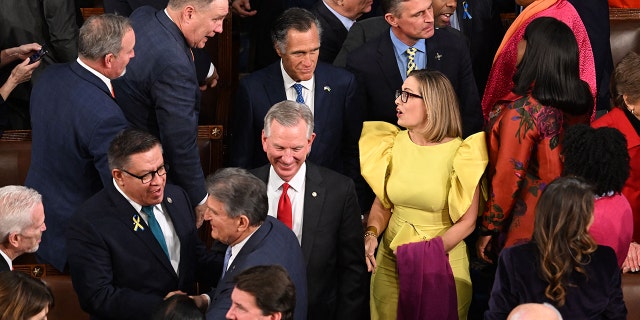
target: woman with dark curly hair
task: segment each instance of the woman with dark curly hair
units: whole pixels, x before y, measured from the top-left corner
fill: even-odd
[[[496,245],[488,245],[501,233],[506,235],[506,247],[529,241],[533,230],[534,209],[542,190],[554,179],[560,176],[562,168],[560,157],[560,138],[568,125],[576,123],[588,123],[593,107],[593,100],[588,84],[579,78],[578,45],[571,29],[561,21],[548,17],[543,17],[534,20],[529,24],[519,45],[518,66],[514,78],[515,86],[510,94],[496,104],[490,113],[489,125],[487,129],[487,141],[489,156],[488,172],[491,184],[491,192],[481,220],[477,245],[478,256],[488,262],[493,262],[487,254],[496,252]]]
[[[626,197],[620,193],[629,175],[629,157],[624,136],[616,128],[603,128],[595,129],[585,125],[577,125],[567,129],[562,145],[562,155],[564,159],[563,176],[578,176],[583,178],[594,186],[596,196],[594,207],[594,221],[589,230],[590,234],[599,245],[604,245],[614,248],[620,267],[626,259],[633,232],[633,219],[632,210]]]
[[[615,69],[611,92],[614,99],[614,106],[608,113],[597,120],[591,125],[595,127],[614,127],[624,134],[630,159],[637,159],[630,162],[630,173],[622,189],[622,193],[629,201],[633,212],[634,230],[632,242],[626,259],[623,265],[623,272],[631,271],[636,272],[640,271],[640,226],[640,160],[640,113],[640,55],[630,51],[618,64]]]
[[[627,312],[623,299],[621,284],[621,277],[614,252],[610,247],[597,245],[588,232],[589,225],[593,222],[594,194],[590,184],[578,177],[563,177],[555,180],[546,187],[542,194],[535,210],[536,218],[531,242],[511,247],[504,250],[500,256],[488,310],[485,314],[485,320],[506,319],[509,312],[519,304],[533,302],[548,302],[558,309],[564,319],[626,319]]]
[[[7,271],[5,272],[0,272],[0,320],[38,320],[47,319],[47,314],[49,310],[53,305],[53,296],[50,290],[41,280],[32,278],[25,274],[18,272]]]

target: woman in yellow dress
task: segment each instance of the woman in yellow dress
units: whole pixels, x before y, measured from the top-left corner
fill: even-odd
[[[410,74],[396,94],[398,125],[408,129],[403,131],[391,124],[383,122],[365,122],[359,144],[362,174],[376,195],[370,213],[365,239],[365,253],[369,272],[373,271],[371,279],[371,319],[396,320],[399,292],[396,253],[398,246],[440,237],[454,276],[459,319],[466,319],[472,296],[467,249],[463,240],[474,230],[481,194],[480,182],[488,161],[484,132],[479,132],[462,141],[462,129],[457,99],[453,87],[444,75],[435,71],[416,70]],[[374,253],[378,244],[378,230],[383,233],[376,257]]]

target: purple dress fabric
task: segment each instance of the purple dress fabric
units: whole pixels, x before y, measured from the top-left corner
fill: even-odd
[[[452,270],[440,236],[429,241],[415,242],[399,246],[396,253],[399,282],[399,294],[397,320],[419,320],[428,318],[433,319],[453,320],[458,319],[456,289]]]

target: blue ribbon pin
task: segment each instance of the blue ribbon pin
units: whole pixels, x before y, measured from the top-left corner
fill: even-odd
[[[469,12],[468,4],[467,1],[464,1],[463,4],[464,13],[463,14],[463,19],[472,19],[472,17],[470,13]]]
[[[138,214],[134,214],[132,218],[133,223],[134,231],[138,231],[139,228],[142,231],[144,231],[144,227],[140,224],[140,217]]]

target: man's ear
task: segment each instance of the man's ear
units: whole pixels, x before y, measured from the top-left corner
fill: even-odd
[[[269,317],[270,320],[281,320],[282,318],[282,313],[280,312],[276,312],[272,314]]]
[[[191,5],[187,5],[182,9],[181,14],[183,21],[184,22],[189,23],[193,18],[195,12],[195,8]]]
[[[238,225],[237,227],[238,231],[243,231],[247,230],[250,226],[250,222],[248,217],[245,215],[243,214],[239,216]]]
[[[115,59],[115,55],[113,53],[109,53],[105,55],[103,59],[103,64],[106,69],[110,69],[113,59]]]
[[[261,135],[261,140],[264,153],[265,152],[267,152],[267,135],[266,137],[265,133],[263,129]]]
[[[386,13],[384,16],[384,18],[389,25],[393,27],[397,27],[397,23],[396,18],[393,14],[389,13]]]
[[[117,169],[112,169],[112,176],[118,185],[124,185],[123,173],[121,170]]]
[[[19,238],[19,233],[17,232],[11,232],[7,238],[7,242],[9,243],[11,247],[17,248],[19,245],[19,241],[18,236]]]

